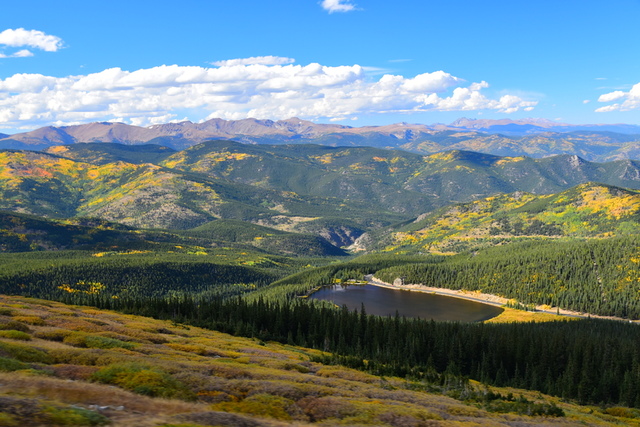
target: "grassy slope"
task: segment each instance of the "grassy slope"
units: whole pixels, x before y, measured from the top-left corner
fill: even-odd
[[[312,425],[366,425],[395,426],[428,425],[458,426],[485,425],[638,425],[638,411],[622,408],[587,408],[522,390],[492,389],[505,395],[510,392],[532,401],[557,403],[567,414],[562,418],[539,418],[511,413],[487,412],[481,403],[469,404],[438,394],[429,393],[419,384],[395,378],[380,378],[347,368],[322,365],[309,360],[317,351],[274,343],[267,343],[145,318],[33,299],[1,296],[0,301],[0,367],[10,373],[0,373],[0,425],[88,425],[109,419],[114,425],[156,426],[161,425]],[[120,376],[108,375],[119,368]],[[139,393],[162,396],[166,398],[144,396]],[[117,386],[100,383],[99,379]]]

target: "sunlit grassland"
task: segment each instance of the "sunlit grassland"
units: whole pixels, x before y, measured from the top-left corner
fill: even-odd
[[[35,299],[3,296],[0,300],[0,327],[20,329],[31,338],[27,341],[0,337],[0,387],[0,421],[7,425],[21,425],[38,420],[69,425],[98,425],[109,420],[113,425],[149,426],[175,424],[202,425],[239,425],[251,418],[263,425],[348,424],[393,426],[410,425],[504,425],[508,423],[575,425],[583,422],[592,425],[636,425],[637,411],[626,408],[583,407],[538,393],[514,389],[488,388],[472,381],[471,386],[481,395],[492,394],[504,396],[488,404],[479,400],[460,401],[441,393],[431,393],[427,385],[414,380],[378,376],[339,366],[327,366],[311,360],[322,352],[271,342],[263,342],[169,322]],[[531,417],[521,413],[494,411],[497,405],[516,405],[516,399],[508,400],[509,393],[521,400],[557,405],[566,413],[562,418]],[[29,402],[31,410],[24,412],[25,402]],[[93,405],[104,407],[99,412]]]

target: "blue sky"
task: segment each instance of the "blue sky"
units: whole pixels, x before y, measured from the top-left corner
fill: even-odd
[[[196,122],[215,117],[234,119],[252,117],[275,120],[294,116],[319,122],[335,122],[354,126],[387,124],[402,121],[414,123],[448,123],[462,116],[480,118],[543,118],[569,123],[640,123],[640,0],[580,1],[569,0],[528,2],[451,0],[446,2],[362,0],[182,1],[108,1],[4,1],[0,18],[0,132],[13,133],[48,125],[63,125],[114,120],[142,126],[186,119]]]

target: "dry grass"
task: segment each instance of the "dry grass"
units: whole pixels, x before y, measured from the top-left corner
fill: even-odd
[[[28,376],[18,373],[0,373],[0,394],[14,394],[18,393],[22,396],[31,397],[41,397],[69,404],[112,406],[124,406],[128,410],[140,412],[146,414],[159,414],[170,415],[180,413],[203,410],[207,407],[201,404],[186,402],[178,400],[151,398],[114,387],[79,381],[70,381],[57,378],[34,376]]]
[[[50,365],[31,364],[35,370],[0,374],[0,395],[54,402],[65,405],[125,407],[121,412],[106,408],[104,414],[117,426],[191,425],[215,421],[227,425],[238,422],[248,425],[301,425],[310,424],[333,425],[428,426],[585,425],[636,425],[636,419],[624,417],[637,414],[624,408],[606,413],[598,408],[586,408],[561,402],[549,397],[521,390],[497,389],[502,394],[523,394],[530,400],[554,401],[567,413],[567,417],[542,419],[516,415],[490,413],[445,396],[417,391],[405,379],[376,377],[363,372],[336,366],[324,366],[309,360],[321,352],[270,342],[265,344],[251,339],[234,337],[217,332],[181,326],[151,319],[32,299],[0,296],[0,323],[18,319],[28,320],[32,340],[19,343],[41,350],[51,357]],[[89,382],[102,367],[122,363],[141,364],[163,372],[188,388],[191,396],[198,397],[194,402],[149,397],[111,386]],[[92,335],[133,343],[133,348],[84,348],[71,346],[82,341],[64,340],[71,334]],[[545,321],[556,316],[507,309],[496,321]],[[227,414],[226,418],[211,409],[235,412],[247,416]],[[12,341],[1,337],[2,342]]]
[[[500,323],[523,322],[549,322],[559,320],[563,320],[572,319],[565,316],[556,315],[547,313],[526,311],[503,307],[504,311],[499,315],[486,321],[485,323]]]

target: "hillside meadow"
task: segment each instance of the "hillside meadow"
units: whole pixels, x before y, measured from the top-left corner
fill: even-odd
[[[263,342],[170,322],[36,299],[1,296],[0,304],[0,426],[41,425],[190,426],[224,425],[235,426],[336,425],[431,426],[640,425],[640,411],[622,407],[581,406],[536,392],[506,388],[488,387],[472,381],[461,389],[459,384],[443,384],[438,387],[409,379],[376,376],[352,369],[318,363],[319,351],[272,342]],[[547,411],[544,417],[533,415]]]

